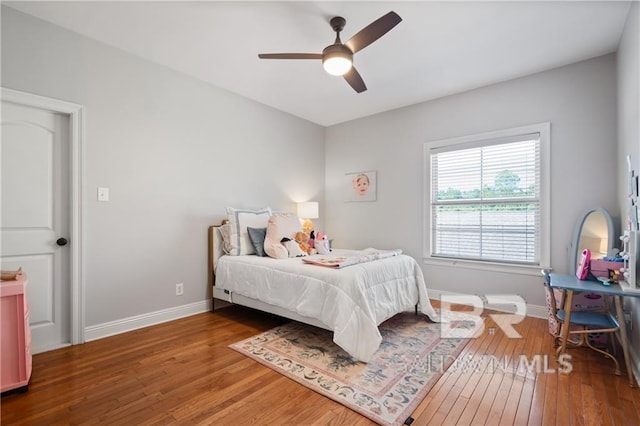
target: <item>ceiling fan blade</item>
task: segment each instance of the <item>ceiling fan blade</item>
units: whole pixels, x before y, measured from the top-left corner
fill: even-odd
[[[352,51],[354,53],[366,47],[384,35],[402,21],[402,18],[394,12],[392,11],[385,15],[370,24],[358,32],[345,43]]]
[[[358,93],[368,90],[362,78],[356,69],[353,67],[343,76],[350,86]]]
[[[271,54],[258,54],[258,57],[262,59],[322,59],[322,54],[318,53],[319,54],[311,53],[273,53]]]

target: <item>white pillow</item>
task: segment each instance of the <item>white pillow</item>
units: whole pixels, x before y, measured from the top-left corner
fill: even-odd
[[[230,244],[230,255],[242,255],[255,254],[255,250],[248,234],[247,227],[260,228],[266,228],[272,210],[268,207],[259,210],[241,209],[227,207],[227,213],[230,226],[229,238]]]
[[[281,259],[287,258],[289,255],[287,248],[280,242],[285,237],[293,240],[296,232],[300,232],[302,230],[302,226],[298,217],[292,214],[274,214],[268,221],[267,230],[264,243],[264,249],[267,255],[272,258]]]

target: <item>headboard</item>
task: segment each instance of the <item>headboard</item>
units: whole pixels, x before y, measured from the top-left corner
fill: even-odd
[[[208,239],[208,273],[209,285],[213,288],[215,281],[214,268],[217,261],[224,253],[223,250],[223,244],[222,235],[219,228],[228,221],[224,219],[221,225],[215,225],[209,226]]]

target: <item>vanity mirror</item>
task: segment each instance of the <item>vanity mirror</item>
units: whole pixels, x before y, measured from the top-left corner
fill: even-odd
[[[613,248],[617,244],[618,240],[616,236],[614,224],[611,215],[603,208],[592,208],[584,213],[581,217],[576,226],[573,240],[569,255],[569,265],[571,273],[575,273],[580,258],[579,255],[585,249],[589,249],[594,259],[612,255]]]

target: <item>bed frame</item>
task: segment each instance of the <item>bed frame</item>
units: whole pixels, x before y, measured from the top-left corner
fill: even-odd
[[[218,259],[224,254],[222,250],[223,244],[220,226],[228,221],[224,220],[221,225],[215,225],[209,226],[208,235],[208,272],[209,284],[212,290],[212,299],[216,299],[270,313],[293,320],[332,331],[329,327],[318,320],[313,318],[303,316],[283,308],[269,304],[259,300],[244,296],[235,293],[232,295],[226,290],[216,288],[215,283],[215,265]],[[215,311],[214,304],[212,302],[212,310]]]

